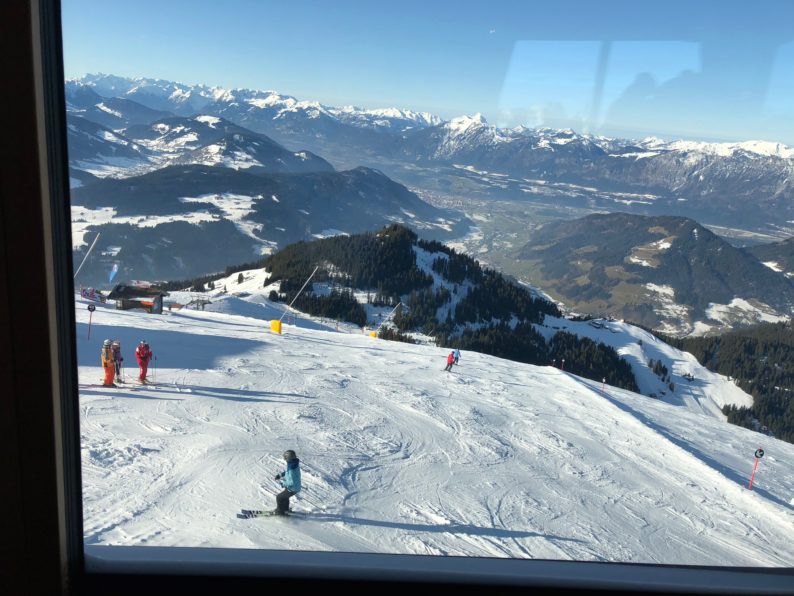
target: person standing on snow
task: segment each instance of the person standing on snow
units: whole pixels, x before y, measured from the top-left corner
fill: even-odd
[[[451,371],[451,369],[454,363],[454,352],[450,352],[450,353],[447,358],[447,363],[445,368],[444,371]]]
[[[115,383],[122,383],[121,374],[121,363],[123,362],[123,358],[121,355],[120,340],[113,340],[111,344],[111,348],[113,353],[114,358],[115,372]]]
[[[459,364],[460,355],[460,351],[457,347],[453,353],[454,359],[454,364],[457,365]]]
[[[148,382],[146,378],[147,375],[148,365],[153,356],[148,344],[142,339],[136,349],[136,357],[140,370],[139,379],[141,383],[146,383]]]
[[[293,450],[288,450],[284,452],[283,456],[287,466],[285,471],[276,475],[274,479],[279,480],[284,490],[276,496],[277,507],[273,514],[280,515],[289,515],[289,499],[301,490],[301,474],[299,465],[300,461]]]
[[[104,370],[104,379],[103,386],[110,387],[116,387],[113,381],[116,373],[115,361],[110,339],[106,339],[103,343],[100,356],[102,365]]]

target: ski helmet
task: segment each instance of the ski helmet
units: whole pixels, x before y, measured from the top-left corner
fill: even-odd
[[[112,342],[111,341],[110,339],[105,339],[103,343],[103,346],[110,346]]]
[[[139,345],[147,345],[145,341],[146,340],[141,340]]]
[[[296,454],[294,450],[288,450],[284,452],[283,457],[285,461],[289,461],[297,458]]]

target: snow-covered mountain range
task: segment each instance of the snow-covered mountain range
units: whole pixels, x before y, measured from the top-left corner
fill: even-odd
[[[68,81],[67,85],[77,89],[85,87],[104,97],[124,98],[151,107],[155,106],[178,115],[190,116],[200,112],[222,115],[221,111],[226,111],[226,117],[242,125],[248,120],[269,118],[275,120],[287,120],[299,117],[315,120],[330,119],[361,128],[398,132],[441,124],[443,119],[428,113],[396,108],[370,109],[353,106],[334,107],[324,105],[316,101],[299,100],[294,97],[270,90],[234,89],[230,90],[202,85],[188,85],[176,82],[145,78],[128,79],[109,75],[96,74]]]
[[[124,246],[123,262],[149,278],[184,278],[246,261],[296,240],[375,229],[390,221],[404,222],[435,237],[463,237],[471,221],[460,213],[435,208],[392,184],[387,172],[409,175],[418,193],[424,184],[453,195],[482,186],[487,196],[547,204],[563,211],[568,208],[682,215],[707,223],[784,235],[794,219],[794,150],[777,143],[755,141],[732,143],[667,142],[653,137],[637,141],[582,134],[569,129],[498,128],[478,114],[445,121],[433,115],[394,108],[374,109],[329,106],[270,91],[227,89],[150,79],[128,79],[106,75],[89,75],[67,82],[68,131],[77,247],[86,232],[108,231],[107,246]],[[697,309],[710,309],[709,320],[688,317],[689,302],[673,301],[666,284],[651,280],[645,286],[645,297],[659,303],[666,330],[674,333],[699,332],[786,316],[785,297],[748,303],[743,293],[704,296]],[[226,249],[204,260],[186,236],[198,225],[208,242]],[[377,176],[364,176],[358,167],[334,175],[332,163],[384,163]],[[242,174],[297,174],[305,177],[255,180]],[[768,286],[758,275],[742,281],[754,287]],[[762,259],[774,272],[784,260],[770,257]],[[232,169],[240,174],[214,172],[197,166]],[[174,196],[165,197],[158,185],[166,181]],[[259,197],[275,197],[264,212]],[[131,188],[114,181],[137,177]],[[97,271],[87,283],[98,283],[104,273]],[[653,324],[641,311],[631,318]],[[612,311],[610,304],[600,304],[597,312]]]
[[[648,214],[686,215],[719,225],[780,230],[783,221],[794,218],[794,150],[781,144],[756,141],[740,143],[707,143],[683,141],[664,142],[654,138],[636,141],[579,134],[571,130],[531,129],[524,128],[502,129],[490,125],[480,116],[460,118],[404,136],[399,152],[403,159],[463,166],[510,177],[511,184],[503,186],[514,194],[525,192],[536,194],[532,189],[525,189],[526,183],[565,183],[581,186],[579,196],[587,197],[594,192],[636,194],[640,200],[620,201],[622,209],[633,208]]]
[[[328,161],[306,149],[290,149],[268,137],[214,114],[241,115],[240,100],[252,111],[273,110],[276,118],[294,119],[298,114],[313,121],[318,118],[349,128],[348,121],[372,118],[374,129],[395,125],[404,127],[414,120],[425,125],[437,121],[430,116],[407,111],[342,108],[337,119],[325,107],[268,92],[212,89],[151,80],[127,81],[114,77],[89,78],[83,83],[67,83],[68,133],[75,247],[81,250],[85,233],[102,233],[104,246],[126,275],[155,279],[189,278],[253,260],[291,242],[335,234],[354,233],[378,228],[389,222],[404,222],[434,237],[458,235],[468,230],[464,215],[431,206],[378,171],[361,167],[337,172]],[[100,283],[109,264],[101,259],[87,265],[81,281],[88,284]],[[215,104],[209,113],[194,111]],[[209,246],[217,248],[211,255],[201,248]]]
[[[89,341],[86,302],[76,299],[85,545],[192,546],[422,554],[731,566],[791,566],[794,562],[794,446],[724,422],[717,408],[724,403],[746,404],[750,398],[730,382],[701,368],[693,359],[638,329],[615,321],[600,326],[550,317],[539,330],[551,335],[560,327],[612,343],[632,365],[644,393],[660,382],[645,365],[648,358],[663,359],[680,389],[655,399],[586,380],[553,367],[523,364],[466,351],[452,373],[443,372],[445,349],[378,340],[354,327],[291,313],[280,336],[269,332],[268,320],[283,316],[286,305],[268,301],[267,273],[255,269],[218,280],[205,311],[167,310],[161,317],[97,304]],[[271,509],[278,486],[272,479],[283,464],[279,455],[286,449],[297,450],[303,472],[303,489],[292,504],[305,518],[236,520],[239,508]],[[99,346],[105,336],[121,340],[127,383],[117,389],[100,388]],[[157,359],[148,371],[154,387],[135,386],[132,349],[143,338],[149,342]],[[758,445],[765,449],[751,492],[746,488]],[[166,301],[188,302],[191,295],[174,292]]]
[[[778,143],[765,141],[717,143],[656,139],[632,140],[580,134],[570,130],[515,128],[508,129],[492,126],[479,114],[445,121],[430,114],[394,108],[376,109],[328,106],[271,91],[219,88],[149,79],[124,79],[107,75],[90,75],[66,82],[71,98],[96,94],[101,101],[80,108],[84,117],[109,110],[118,111],[107,102],[111,97],[184,116],[203,114],[222,118],[290,146],[299,146],[337,163],[360,165],[371,162],[399,179],[399,168],[389,169],[389,163],[459,165],[515,177],[517,183],[537,181],[570,183],[607,192],[629,192],[652,196],[652,201],[634,201],[627,206],[645,213],[691,216],[714,225],[780,230],[780,221],[794,220],[794,149]]]
[[[133,99],[144,106],[159,101],[163,110],[180,115],[193,115],[202,111],[210,113],[223,104],[246,110],[264,110],[274,119],[285,119],[288,113],[300,113],[311,119],[330,117],[358,127],[403,132],[413,129],[442,127],[446,133],[447,155],[464,149],[465,145],[508,142],[523,137],[534,137],[541,148],[557,147],[573,142],[581,144],[592,143],[608,153],[633,145],[642,148],[646,154],[637,158],[648,158],[653,151],[672,151],[695,152],[726,157],[742,153],[765,157],[794,158],[794,149],[780,143],[765,141],[750,141],[735,143],[721,143],[674,140],[669,142],[655,137],[649,137],[640,141],[578,134],[570,129],[527,128],[522,126],[506,129],[489,125],[482,115],[463,116],[447,121],[433,114],[392,107],[376,109],[370,109],[353,106],[336,107],[324,105],[316,101],[302,100],[270,90],[232,89],[146,78],[126,78],[101,74],[89,75],[67,81],[67,88],[72,94],[93,91],[98,98]],[[482,138],[473,139],[475,134]]]

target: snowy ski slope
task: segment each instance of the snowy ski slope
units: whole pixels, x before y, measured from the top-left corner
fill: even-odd
[[[226,289],[249,295],[216,297],[206,311],[175,311],[158,316],[97,305],[89,341],[87,303],[76,298],[85,529],[86,544],[225,547],[715,565],[794,566],[794,446],[730,424],[688,400],[657,400],[578,378],[551,367],[537,367],[465,351],[453,373],[443,373],[446,349],[374,339],[351,327],[300,319],[280,336],[270,333],[267,319],[280,316],[283,307],[264,300],[261,274],[246,271],[243,285],[230,276]],[[157,357],[157,387],[100,388],[100,342],[107,337],[121,339],[128,381],[135,376],[134,346],[146,338]],[[240,508],[272,508],[278,487],[272,476],[282,468],[281,452],[294,448],[302,461],[304,491],[293,502],[294,509],[310,512],[306,518],[238,520],[234,516]],[[695,371],[706,403],[718,403],[721,386]],[[766,449],[751,492],[746,487],[758,446]]]

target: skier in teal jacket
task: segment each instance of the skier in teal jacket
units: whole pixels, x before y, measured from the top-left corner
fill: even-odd
[[[276,496],[277,506],[275,512],[278,515],[289,515],[289,499],[301,490],[301,474],[299,465],[300,461],[293,450],[288,450],[284,452],[283,457],[286,462],[287,466],[286,470],[276,475],[275,479],[280,481],[284,490]]]

